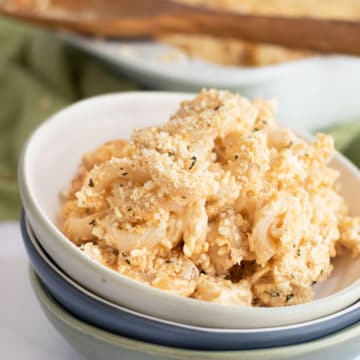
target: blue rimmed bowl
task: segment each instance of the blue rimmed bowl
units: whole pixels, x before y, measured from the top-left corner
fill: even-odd
[[[169,360],[173,359],[180,360],[196,359],[201,360],[274,360],[286,360],[290,359],[295,360],[325,359],[329,360],[348,359],[354,359],[360,354],[360,324],[355,324],[335,334],[303,344],[254,350],[230,351],[204,351],[180,349],[173,347],[156,345],[114,334],[95,327],[75,317],[59,305],[41,283],[34,273],[30,270],[30,276],[33,289],[47,318],[71,346],[83,355],[89,360],[105,359],[110,360],[121,360],[125,359],[138,360]]]
[[[360,321],[360,302],[334,314],[315,320],[293,325],[269,328],[249,329],[219,329],[190,326],[163,320],[142,314],[114,304],[99,297],[79,285],[61,270],[49,257],[40,245],[23,213],[21,223],[22,235],[26,249],[34,269],[54,298],[68,311],[83,321],[113,333],[150,343],[180,348],[202,350],[242,350],[266,348],[297,344],[320,338],[336,332]]]

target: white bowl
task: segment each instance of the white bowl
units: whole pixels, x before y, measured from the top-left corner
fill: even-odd
[[[108,140],[116,138],[129,138],[132,128],[153,125],[166,121],[171,113],[175,111],[180,101],[193,95],[187,94],[145,92],[147,93],[127,93],[102,96],[83,101],[60,112],[47,121],[35,131],[25,146],[19,165],[19,183],[24,208],[34,231],[43,247],[61,268],[80,284],[112,302],[134,310],[160,318],[198,326],[224,328],[255,328],[287,325],[322,317],[345,308],[360,298],[360,259],[339,258],[331,279],[317,287],[317,299],[310,303],[287,307],[269,308],[249,308],[237,306],[228,306],[179,297],[135,281],[99,264],[85,256],[77,247],[66,238],[56,226],[55,221],[60,209],[59,193],[68,188],[71,179],[76,172],[83,153]],[[337,155],[333,163],[341,172],[341,182],[344,195],[353,213],[360,214],[360,178],[359,171],[341,155]]]
[[[303,130],[310,131],[332,126],[340,122],[349,121],[360,118],[360,109],[358,97],[360,78],[360,59],[356,57],[335,55],[327,56],[315,56],[282,64],[258,67],[223,66],[184,56],[179,56],[176,61],[164,62],[164,57],[171,52],[180,51],[170,46],[149,40],[134,41],[118,40],[103,40],[71,34],[67,34],[62,37],[75,46],[81,48],[109,64],[114,71],[152,89],[176,91],[197,91],[204,87],[211,87],[233,90],[249,97],[277,98],[279,102],[280,116],[290,123],[292,127],[297,127],[300,123]]]

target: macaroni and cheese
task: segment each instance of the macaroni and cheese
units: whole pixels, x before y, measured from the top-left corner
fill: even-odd
[[[84,155],[78,175],[74,178],[63,211],[63,233],[90,258],[126,276],[154,287],[183,296],[225,304],[268,306],[280,306],[307,302],[313,298],[312,285],[329,277],[332,270],[331,261],[344,246],[358,255],[360,248],[360,217],[350,217],[337,185],[338,172],[330,167],[329,163],[334,153],[333,138],[319,133],[313,142],[309,143],[301,139],[289,130],[278,125],[275,119],[275,103],[259,99],[251,101],[238,95],[223,91],[203,90],[194,98],[183,103],[167,123],[154,127],[135,129],[130,140],[117,140],[111,141]]]

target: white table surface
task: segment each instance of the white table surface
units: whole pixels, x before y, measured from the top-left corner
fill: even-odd
[[[42,313],[39,305],[32,291],[28,277],[28,260],[22,242],[18,223],[0,223],[0,272],[1,276],[0,295],[0,359],[6,360],[84,360],[84,358],[76,353],[55,330]]]
[[[0,297],[0,359],[10,360],[84,360],[84,358],[75,352],[56,331],[50,324],[42,313],[30,286],[28,275],[28,260],[21,239],[19,224],[15,222],[8,222],[6,223],[0,223],[0,272],[1,276]],[[355,359],[353,360],[360,360],[360,356]]]

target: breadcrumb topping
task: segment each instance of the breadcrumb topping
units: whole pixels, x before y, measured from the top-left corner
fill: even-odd
[[[226,91],[203,90],[193,99],[181,103],[178,110],[167,123],[154,127],[135,129],[130,141],[120,140],[111,141],[84,155],[78,174],[74,177],[63,211],[63,233],[92,259],[125,275],[154,287],[180,295],[218,303],[261,306],[282,306],[311,301],[313,294],[312,285],[327,278],[332,271],[331,258],[335,257],[340,247],[346,247],[356,255],[360,252],[360,217],[349,217],[344,200],[338,193],[336,181],[339,174],[328,165],[334,153],[333,138],[319,133],[311,144],[303,140],[289,130],[279,126],[275,119],[276,104],[260,99],[252,101]]]

